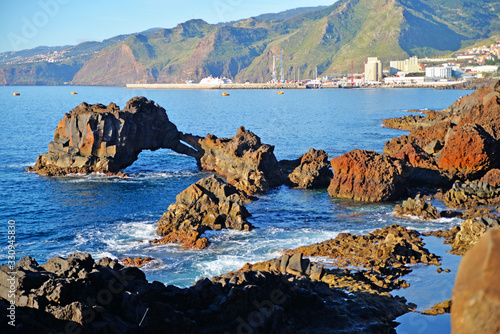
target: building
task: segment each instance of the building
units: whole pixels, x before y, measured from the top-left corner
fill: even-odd
[[[390,71],[391,75],[395,75],[399,72],[412,73],[419,72],[420,70],[419,60],[417,56],[415,56],[408,59],[400,61],[391,61],[390,64]]]
[[[449,79],[453,77],[453,69],[450,67],[427,67],[425,71],[425,77],[437,79],[442,79],[447,78]]]
[[[379,61],[377,57],[369,57],[366,62],[364,67],[364,74],[365,82],[377,82],[382,80],[383,76],[382,68],[382,64],[381,61]]]

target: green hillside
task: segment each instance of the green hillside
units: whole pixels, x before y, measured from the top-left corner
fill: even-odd
[[[265,14],[257,17],[224,24],[211,25],[201,20],[190,20],[171,29],[157,29],[130,36],[120,36],[98,44],[90,43],[72,47],[71,51],[74,56],[70,67],[68,61],[54,64],[66,67],[64,82],[76,68],[72,83],[83,85],[123,85],[136,82],[174,83],[200,79],[209,76],[226,76],[238,82],[265,82],[271,79],[273,56],[283,55],[285,78],[313,78],[317,67],[320,76],[346,74],[353,60],[356,73],[361,70],[366,57],[378,57],[386,64],[391,60],[405,59],[410,56],[428,57],[451,54],[464,47],[500,34],[500,0],[402,0],[339,0],[329,7],[305,8],[274,14]],[[32,73],[15,68],[30,66],[21,62],[0,69],[0,83],[9,84],[15,73]],[[52,70],[50,76],[58,72]]]

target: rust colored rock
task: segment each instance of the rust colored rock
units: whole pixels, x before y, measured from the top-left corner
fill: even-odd
[[[491,170],[487,172],[485,176],[479,181],[483,182],[487,182],[490,186],[497,188],[500,188],[500,169],[491,169]]]
[[[163,238],[158,239],[154,239],[151,244],[157,245],[161,245],[175,243],[179,243],[182,249],[205,249],[209,247],[210,243],[207,237],[202,237],[200,232],[196,231],[182,230],[173,230],[166,233]]]
[[[438,168],[436,163],[431,155],[425,151],[419,146],[414,142],[409,139],[408,136],[403,136],[398,138],[394,138],[386,143],[384,150],[385,154],[393,158],[399,159],[405,161],[409,165],[420,168],[437,170]]]
[[[266,191],[273,187],[282,185],[284,181],[284,177],[282,173],[278,162],[274,154],[274,146],[263,144],[258,136],[241,126],[234,137],[230,138],[218,138],[213,135],[208,135],[204,138],[199,140],[199,144],[204,153],[200,161],[203,169],[215,172],[226,177],[229,183],[248,194],[261,193]]]
[[[192,185],[177,195],[175,203],[169,206],[168,211],[162,217],[158,223],[157,233],[165,238],[153,241],[154,244],[181,243],[183,248],[206,248],[209,244],[208,239],[200,236],[207,230],[218,230],[227,228],[248,231],[254,227],[247,220],[250,215],[244,205],[249,199],[232,185],[228,184],[219,177],[211,176],[203,179]]]
[[[479,174],[485,173],[496,164],[497,160],[496,151],[499,143],[487,133],[481,126],[477,125],[467,124],[467,125],[456,127],[449,131],[446,141],[437,161],[439,168],[447,172],[462,178],[472,178]]]
[[[377,202],[397,199],[406,194],[406,189],[405,182],[409,176],[409,171],[407,166],[402,160],[391,158],[373,151],[359,150],[354,150],[334,159],[330,162],[334,172],[334,176],[328,188],[329,196],[360,201]]]
[[[134,162],[142,150],[156,150],[160,148],[168,148],[180,153],[199,158],[201,153],[182,143],[179,138],[179,133],[175,125],[170,122],[164,109],[143,97],[135,97],[129,101],[122,111],[114,102],[107,106],[100,104],[90,105],[83,103],[65,115],[56,128],[53,142],[49,143],[49,152],[38,156],[35,166],[29,169],[40,174],[51,175],[64,175],[70,173],[84,173],[101,172],[109,174],[118,173],[120,169],[126,168]]]
[[[300,157],[300,164],[288,176],[289,180],[293,186],[304,189],[327,188],[333,176],[328,160],[328,156],[326,152],[322,150],[316,150],[312,148],[309,151]]]
[[[154,258],[148,257],[143,258],[141,257],[137,257],[133,259],[131,257],[127,257],[121,260],[121,262],[126,266],[141,267],[150,262],[154,260]]]
[[[491,230],[485,234],[473,248],[469,250],[462,260],[459,267],[452,294],[453,303],[451,309],[451,325],[453,334],[484,333],[500,333],[500,286],[497,279],[500,275],[500,230]]]

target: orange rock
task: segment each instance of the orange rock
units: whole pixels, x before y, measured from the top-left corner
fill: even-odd
[[[452,295],[451,319],[452,333],[457,334],[480,333],[500,333],[500,286],[497,279],[500,275],[500,230],[489,230],[473,248],[468,251],[462,260],[458,270]]]
[[[332,159],[331,164],[334,172],[334,176],[328,188],[329,196],[350,199],[361,201],[377,202],[395,199],[405,195],[406,189],[405,182],[409,175],[409,171],[404,161],[397,159],[391,158],[373,151],[359,150],[356,149],[339,157]]]

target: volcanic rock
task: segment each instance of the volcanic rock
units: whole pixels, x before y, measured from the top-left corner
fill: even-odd
[[[405,182],[408,178],[410,174],[408,167],[402,160],[391,158],[373,151],[360,150],[356,149],[339,157],[332,159],[331,164],[334,172],[334,176],[328,188],[329,196],[360,201],[376,202],[392,200],[396,199],[406,194],[406,189]]]
[[[359,266],[376,270],[383,268],[395,267],[400,268],[406,264],[424,263],[429,264],[439,264],[439,257],[431,253],[425,248],[419,232],[396,225],[391,225],[375,231],[366,235],[352,235],[348,233],[341,233],[336,238],[308,246],[300,247],[292,251],[292,253],[300,252],[305,256],[323,256],[335,259],[336,264],[343,267],[352,266]]]
[[[142,150],[156,150],[162,148],[168,148],[180,153],[199,158],[202,154],[179,141],[179,133],[175,125],[170,122],[164,109],[143,97],[133,97],[122,111],[114,102],[107,106],[100,104],[90,105],[83,103],[65,115],[56,128],[53,141],[49,145],[49,152],[38,156],[35,166],[30,169],[40,174],[49,175],[62,175],[70,173],[89,173],[93,172],[116,173],[134,162]]]
[[[250,200],[242,193],[219,177],[213,175],[203,179],[192,185],[177,195],[176,202],[169,206],[168,210],[159,221],[157,233],[165,238],[152,241],[156,244],[175,243],[181,243],[184,248],[190,248],[201,249],[209,246],[208,239],[200,236],[207,230],[219,230],[225,228],[248,231],[254,227],[246,219],[251,216],[243,204]]]
[[[312,148],[310,150],[299,158],[299,165],[287,176],[292,186],[304,189],[327,188],[330,183],[333,176],[328,160],[328,156],[326,152],[322,150],[316,150]]]
[[[191,287],[182,289],[174,286],[165,286],[158,282],[148,283],[141,269],[122,266],[114,260],[105,258],[96,263],[88,254],[73,254],[66,259],[58,258],[50,262],[60,264],[66,270],[51,272],[52,266],[40,266],[33,258],[22,258],[15,267],[0,265],[0,317],[7,318],[7,308],[11,299],[8,295],[10,272],[15,271],[18,279],[15,299],[16,315],[16,328],[21,332],[41,333],[56,332],[102,333],[195,333],[210,334],[230,332],[283,333],[303,332],[311,333],[360,331],[366,333],[393,332],[394,319],[410,310],[404,298],[392,297],[388,294],[348,293],[340,289],[330,287],[323,282],[311,280],[306,276],[298,276],[287,273],[248,270],[230,273],[208,279],[203,277]],[[9,332],[10,329],[4,320],[0,325],[1,332]]]
[[[452,188],[442,195],[441,199],[447,206],[455,208],[468,208],[483,205],[492,205],[500,203],[500,188],[495,188],[485,181],[480,182],[478,181],[470,181],[462,182],[458,181],[453,184]]]
[[[498,283],[498,278],[500,274],[500,230],[489,230],[479,241],[473,248],[468,251],[461,261],[457,274],[452,294],[451,321],[452,333],[456,334],[469,333],[500,333],[500,287]]]
[[[396,205],[394,210],[396,214],[401,216],[406,215],[416,216],[425,219],[437,219],[441,217],[440,213],[437,210],[432,204],[417,196],[415,199],[409,197],[407,200],[403,201],[401,205]]]
[[[141,267],[150,262],[154,260],[154,258],[148,257],[143,258],[141,257],[137,257],[133,259],[131,257],[127,257],[121,260],[121,262],[126,266]]]
[[[274,146],[263,144],[258,136],[241,126],[234,137],[230,138],[218,138],[213,135],[208,135],[204,138],[199,140],[199,145],[204,153],[200,160],[202,168],[210,171],[214,171],[219,174],[225,176],[230,184],[250,195],[252,194],[266,192],[271,188],[283,184],[284,178],[277,160],[274,154]]]
[[[482,182],[486,182],[491,186],[495,188],[500,188],[500,169],[492,169],[486,173],[487,174],[483,176],[480,181]]]
[[[497,165],[497,160],[496,153],[498,146],[498,142],[479,125],[467,124],[462,126],[451,128],[448,132],[444,146],[439,155],[437,162],[439,168],[451,174],[463,179],[473,178],[480,174],[484,174],[491,168]]]
[[[478,217],[473,219],[469,219],[462,223],[460,230],[456,235],[453,241],[451,253],[461,255],[466,254],[466,252],[476,244],[487,231],[491,229],[500,230],[500,217],[482,216],[484,217]]]

